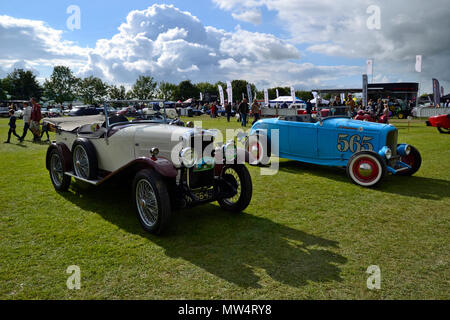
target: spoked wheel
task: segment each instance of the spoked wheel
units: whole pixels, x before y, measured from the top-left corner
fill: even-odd
[[[401,157],[401,161],[406,164],[407,164],[412,168],[407,170],[401,171],[397,174],[399,175],[410,176],[417,172],[420,168],[421,167],[422,159],[420,153],[415,147],[411,146],[410,147],[411,149],[409,155]]]
[[[143,228],[148,232],[156,234],[159,234],[164,231],[169,223],[171,211],[169,195],[165,183],[159,175],[153,171],[148,169],[144,169],[137,174],[134,180],[133,185],[134,200],[138,218]]]
[[[445,134],[450,134],[450,127],[449,129],[441,127],[439,127],[437,128],[440,133]]]
[[[78,139],[74,144],[72,151],[73,157],[73,165],[76,176],[84,179],[91,180],[97,178],[98,167],[96,154],[93,146],[88,140],[82,139]]]
[[[67,191],[70,185],[71,179],[70,177],[64,174],[64,170],[63,161],[61,156],[56,149],[51,152],[50,157],[50,176],[52,183],[54,187],[57,191]]]
[[[374,152],[368,151],[361,151],[363,152],[356,153],[351,157],[347,165],[347,176],[356,184],[365,187],[372,187],[376,185],[383,179],[386,174],[386,165],[384,159],[378,154]]]
[[[270,148],[267,138],[263,135],[255,135],[251,136],[247,139],[245,148],[248,152],[249,156],[249,160],[248,161],[250,165],[261,165],[261,164],[265,165],[269,163],[270,157]]]
[[[245,165],[238,165],[224,166],[222,173],[222,178],[232,186],[236,191],[236,193],[233,197],[221,199],[218,202],[222,208],[228,211],[237,212],[241,212],[246,209],[250,202],[252,197],[252,183],[250,175]]]

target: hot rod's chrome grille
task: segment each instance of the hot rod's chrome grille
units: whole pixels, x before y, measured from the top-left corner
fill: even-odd
[[[386,140],[386,146],[390,148],[392,152],[392,156],[394,157],[397,156],[397,146],[398,134],[398,130],[396,129],[389,132],[388,132]]]

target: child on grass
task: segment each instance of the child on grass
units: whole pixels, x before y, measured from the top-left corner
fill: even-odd
[[[16,132],[16,118],[14,115],[14,110],[10,108],[9,113],[10,117],[9,122],[9,126],[8,137],[7,141],[4,142],[6,143],[10,143],[11,134],[14,134],[20,141],[20,137]]]

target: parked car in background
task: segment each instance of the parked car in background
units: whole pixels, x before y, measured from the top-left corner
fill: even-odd
[[[0,107],[0,117],[9,117],[9,108],[7,107]]]
[[[432,126],[437,128],[440,133],[445,134],[450,134],[450,114],[445,115],[444,113],[444,115],[440,115],[432,117],[429,118],[426,122],[427,126]]]
[[[108,106],[107,108],[108,114],[113,114],[117,113],[117,111],[114,107]],[[96,108],[97,110],[100,114],[104,114],[104,107],[100,107]]]
[[[99,113],[99,112],[95,107],[91,106],[76,106],[78,107],[73,107],[71,111],[67,114],[70,116],[79,116],[98,115]]]
[[[309,115],[294,116],[266,119],[260,120],[253,125],[246,143],[252,163],[257,164],[267,162],[272,152],[271,147],[272,132],[279,132],[278,157],[314,164],[330,166],[345,167],[350,180],[356,184],[365,187],[371,187],[380,183],[387,173],[399,175],[411,175],[419,170],[422,160],[419,151],[415,148],[407,144],[397,144],[398,131],[393,125],[361,121],[339,116],[323,118]]]
[[[19,119],[23,119],[23,117],[24,111],[21,109],[19,109],[15,111],[14,116]]]
[[[48,113],[48,117],[59,117],[63,116],[63,114],[60,108],[53,108],[49,109]]]
[[[47,118],[45,117],[49,117],[49,110],[45,107],[41,107],[41,113],[42,117]]]

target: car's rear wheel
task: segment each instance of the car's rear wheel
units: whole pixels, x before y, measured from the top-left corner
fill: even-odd
[[[85,139],[79,139],[75,141],[72,149],[73,165],[76,176],[84,179],[91,180],[97,178],[98,174],[98,163],[96,154],[95,149],[91,142]]]
[[[347,175],[352,182],[363,187],[371,187],[375,186],[380,183],[386,174],[386,165],[384,159],[378,154],[374,152],[368,151],[360,151],[362,152],[355,153],[350,159],[347,165]]]
[[[236,190],[236,194],[232,197],[218,200],[219,203],[222,208],[228,211],[235,212],[241,212],[247,208],[250,203],[252,196],[252,184],[251,177],[245,165],[239,164],[237,165],[225,166],[222,171],[221,175],[224,180],[232,186]]]
[[[401,161],[406,164],[407,164],[412,168],[407,170],[401,171],[397,174],[399,175],[410,176],[417,172],[420,169],[422,161],[421,155],[419,151],[414,147],[410,146],[411,150],[409,154],[409,155],[401,157]]]
[[[171,208],[169,195],[166,184],[160,175],[149,169],[145,169],[138,172],[133,181],[133,197],[138,219],[145,230],[150,233],[157,234],[161,234],[166,229],[169,224],[171,216]]]
[[[54,187],[57,191],[67,191],[70,185],[71,180],[70,176],[64,175],[64,164],[63,159],[57,149],[53,149],[50,154],[50,162],[49,171],[51,180]]]

